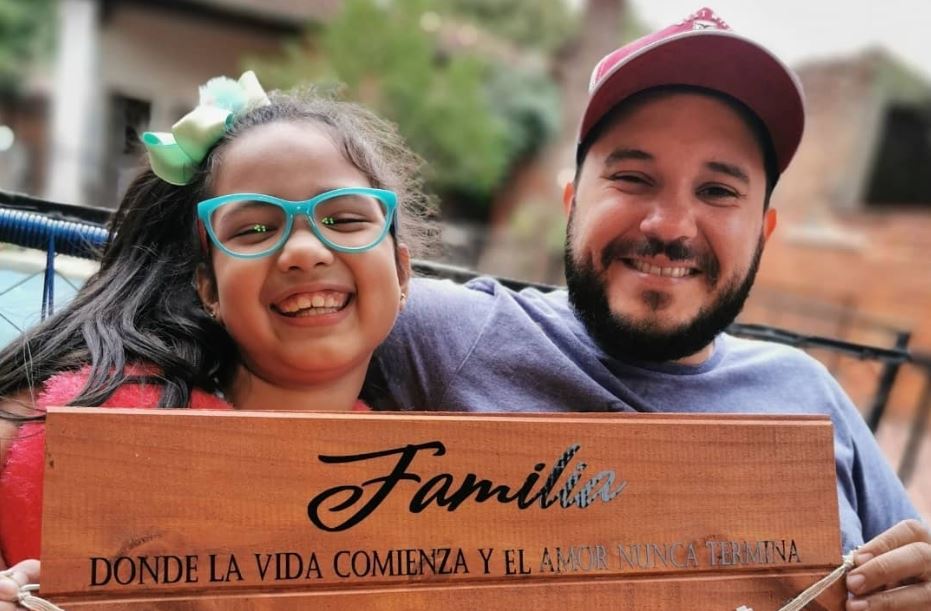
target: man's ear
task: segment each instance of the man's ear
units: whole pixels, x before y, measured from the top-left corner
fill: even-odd
[[[412,275],[410,251],[406,244],[398,244],[396,251],[396,257],[398,277],[401,295],[400,302],[400,310],[405,305],[409,289],[410,281]]]
[[[214,318],[219,319],[219,304],[215,281],[205,265],[199,265],[195,273],[195,287],[199,298],[205,310]]]
[[[764,241],[768,240],[775,229],[777,225],[777,214],[775,208],[769,208],[764,215],[763,233]]]
[[[567,218],[571,213],[574,202],[574,183],[571,181],[567,181],[563,190],[563,202],[564,212]]]

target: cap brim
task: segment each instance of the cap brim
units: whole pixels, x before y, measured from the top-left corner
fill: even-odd
[[[768,129],[775,151],[780,174],[787,167],[800,142],[804,127],[804,105],[801,87],[793,72],[766,49],[750,40],[724,30],[705,29],[686,32],[666,38],[646,46],[620,61],[601,81],[591,97],[579,130],[579,143],[583,142],[593,127],[617,104],[632,95],[650,88],[668,85],[690,85],[719,91],[739,100],[754,112]]]

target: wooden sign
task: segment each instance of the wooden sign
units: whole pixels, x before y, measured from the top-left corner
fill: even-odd
[[[48,414],[42,554],[42,596],[71,609],[514,609],[562,609],[574,603],[588,608],[774,610],[841,563],[832,428],[827,418],[633,414],[381,414],[265,413],[59,408]],[[839,584],[807,608],[841,609],[845,593]]]

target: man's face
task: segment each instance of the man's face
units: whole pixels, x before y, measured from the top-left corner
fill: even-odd
[[[698,93],[675,93],[647,99],[617,117],[593,143],[583,163],[575,187],[567,189],[566,202],[570,209],[566,262],[570,300],[596,341],[612,356],[642,360],[700,362],[710,354],[710,341],[737,316],[751,287],[765,240],[774,226],[774,212],[764,213],[766,182],[762,149],[745,120],[724,102]]]

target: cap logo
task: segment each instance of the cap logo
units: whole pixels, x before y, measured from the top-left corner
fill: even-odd
[[[718,24],[713,21],[699,20],[695,20],[692,24],[692,30],[720,29]]]
[[[692,30],[700,30],[713,29],[730,30],[728,24],[714,13],[712,9],[705,7],[692,14],[678,24],[681,26],[690,24]]]

